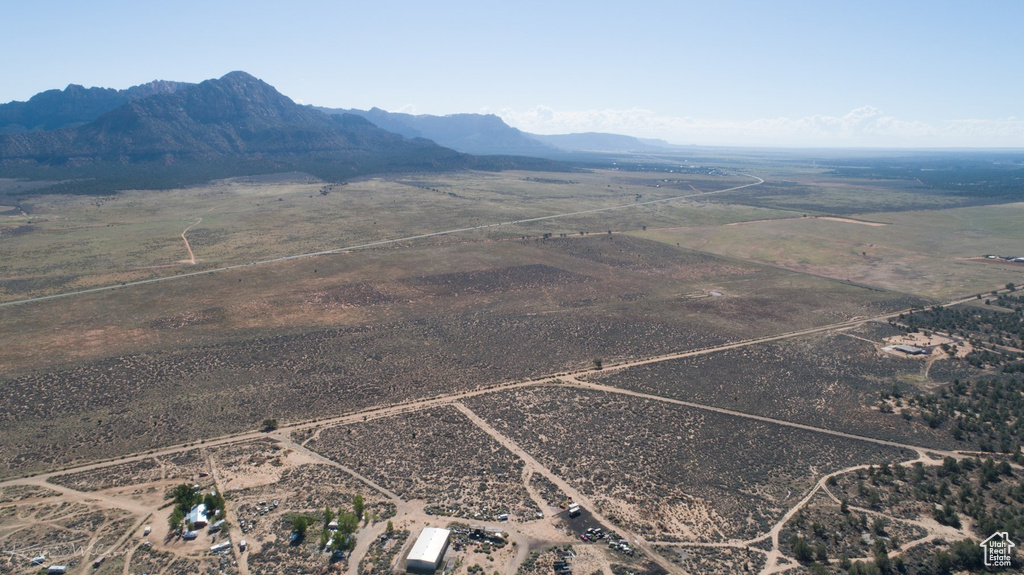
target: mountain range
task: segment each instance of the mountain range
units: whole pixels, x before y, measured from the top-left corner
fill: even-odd
[[[103,114],[127,102],[158,94],[167,94],[192,85],[187,83],[159,80],[122,90],[106,88],[86,88],[80,85],[71,84],[63,90],[47,90],[34,96],[26,102],[16,102],[0,105],[0,134],[52,130],[78,126],[94,120]]]
[[[330,114],[350,114],[362,116],[382,128],[409,137],[423,137],[434,141],[441,145],[466,153],[481,155],[500,154],[539,157],[564,160],[585,152],[648,152],[672,150],[677,147],[660,140],[647,140],[623,135],[593,132],[558,135],[539,135],[521,131],[508,125],[498,116],[491,114],[414,115],[388,112],[375,107],[370,110],[317,108]]]
[[[330,109],[299,105],[268,84],[242,71],[196,84],[156,81],[124,90],[71,86],[38,94],[28,101],[0,105],[0,168],[5,176],[72,181],[64,186],[72,191],[88,191],[93,188],[167,187],[222,177],[286,171],[303,171],[332,181],[369,173],[467,169],[567,169],[551,160],[564,160],[583,150],[651,151],[659,146],[630,137],[607,134],[579,134],[560,136],[537,136],[512,128],[495,115],[467,114],[436,116],[391,113],[375,108],[368,111]]]

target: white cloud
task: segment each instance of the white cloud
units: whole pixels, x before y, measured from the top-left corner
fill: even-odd
[[[538,106],[522,112],[509,109],[502,109],[498,115],[511,125],[528,132],[547,134],[596,131],[663,139],[680,144],[781,146],[822,146],[913,147],[1024,147],[1024,121],[1014,117],[1002,119],[960,119],[934,124],[899,119],[871,106],[860,107],[840,116],[815,115],[798,118],[765,118],[747,121],[713,120],[660,115],[647,109],[563,111],[544,106]]]

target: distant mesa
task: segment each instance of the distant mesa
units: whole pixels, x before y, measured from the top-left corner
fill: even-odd
[[[559,159],[566,159],[579,152],[646,152],[671,150],[677,147],[660,140],[648,140],[622,135],[596,132],[559,135],[538,135],[521,131],[508,125],[498,116],[491,114],[416,115],[388,112],[375,107],[369,110],[317,108],[331,114],[352,114],[362,116],[382,128],[410,138],[423,137],[461,152],[479,155],[504,154]]]

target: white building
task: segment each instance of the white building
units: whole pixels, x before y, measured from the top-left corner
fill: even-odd
[[[193,529],[198,529],[204,527],[208,524],[206,513],[206,508],[205,504],[201,503],[191,509],[186,518],[191,524]]]
[[[426,527],[421,532],[410,552],[407,561],[407,571],[413,571],[423,573],[433,573],[439,567],[448,546],[451,532],[447,529]]]

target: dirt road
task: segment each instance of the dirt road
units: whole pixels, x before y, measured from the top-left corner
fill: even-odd
[[[630,209],[696,197],[729,192],[762,184],[764,180],[753,175],[739,174],[758,180],[751,183],[715,191],[675,196],[653,200],[544,216],[511,221],[493,223],[421,234],[392,239],[376,241],[314,252],[284,256],[241,264],[228,265],[206,270],[130,282],[25,299],[9,301],[0,303],[1,308],[124,288],[188,278],[201,275],[272,264],[293,260],[329,255],[401,243],[411,242],[422,239],[488,229],[501,226],[510,226],[612,211]],[[195,265],[195,260],[189,247],[191,263]]]
[[[499,432],[461,402],[455,402],[454,406],[471,420],[477,426],[510,451],[519,457],[537,473],[541,474],[557,486],[574,501],[586,509],[600,522],[609,526],[614,525],[617,530],[626,536],[634,547],[640,550],[656,563],[671,573],[683,574],[682,570],[656,552],[644,539],[611,521],[601,515],[592,501],[568,483],[556,475],[513,441]]]
[[[199,218],[196,222],[189,226],[182,232],[181,237],[184,243],[189,255],[189,263],[195,266],[196,262],[195,256],[188,240],[186,236],[187,232],[197,225],[202,222],[202,218]]]

